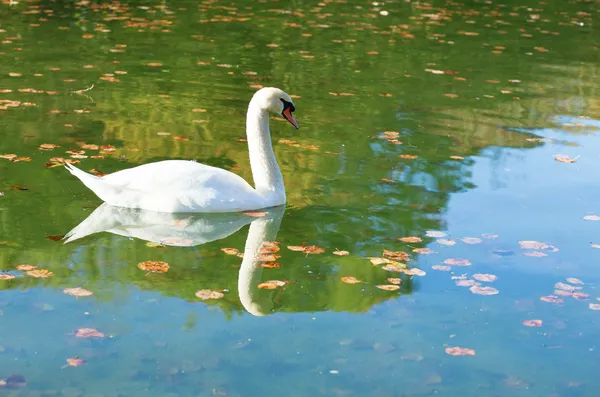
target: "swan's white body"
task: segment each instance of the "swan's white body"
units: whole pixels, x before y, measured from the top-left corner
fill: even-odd
[[[283,178],[273,152],[269,127],[269,112],[283,114],[297,129],[297,125],[291,114],[294,109],[290,96],[278,88],[262,88],[253,96],[248,108],[246,127],[251,167],[255,184],[255,189],[239,176],[226,170],[185,160],[168,160],[147,164],[98,177],[87,173],[70,164],[65,164],[69,171],[105,202],[114,206],[165,212],[195,212],[214,213],[246,211],[282,205],[286,200]]]

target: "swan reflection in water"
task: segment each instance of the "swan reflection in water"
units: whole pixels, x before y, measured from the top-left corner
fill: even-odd
[[[260,251],[265,242],[275,242],[286,206],[275,207],[264,210],[265,215],[259,217],[251,216],[241,213],[205,214],[167,213],[117,207],[104,203],[82,222],[65,235],[65,244],[96,233],[107,232],[126,237],[134,238],[170,246],[191,247],[222,239],[236,232],[245,225],[250,224],[242,262],[238,276],[238,292],[241,303],[248,312],[256,316],[261,316],[271,313],[270,309],[265,307],[264,300],[260,305],[256,299],[262,271],[260,256]]]

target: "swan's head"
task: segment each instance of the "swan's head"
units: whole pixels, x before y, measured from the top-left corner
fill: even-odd
[[[298,124],[291,113],[295,111],[295,107],[289,95],[280,89],[272,87],[264,87],[255,93],[252,102],[254,102],[263,109],[276,114],[280,115],[293,125],[297,129],[299,128]]]

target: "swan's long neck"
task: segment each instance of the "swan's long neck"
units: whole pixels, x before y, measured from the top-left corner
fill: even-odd
[[[251,101],[248,109],[246,129],[250,160],[251,167],[256,190],[260,194],[270,197],[276,198],[278,202],[274,203],[273,206],[285,203],[285,189],[282,175],[273,151],[269,126],[269,117],[268,112]]]

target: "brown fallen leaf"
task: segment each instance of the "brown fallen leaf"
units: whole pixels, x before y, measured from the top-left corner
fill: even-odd
[[[33,269],[35,270],[30,270],[26,272],[26,274],[32,277],[37,278],[48,278],[52,276],[53,276],[53,272],[50,271],[45,269]]]
[[[63,234],[61,235],[52,235],[46,236],[46,238],[52,241],[60,241],[65,235]]]
[[[69,358],[66,359],[67,365],[68,366],[75,367],[79,367],[85,365],[86,361],[76,356],[75,357]]]
[[[275,253],[280,251],[279,242],[274,242],[264,241],[260,249],[260,253],[265,254],[271,253]]]
[[[105,335],[101,332],[93,328],[81,328],[75,330],[75,336],[78,338],[104,338]]]
[[[239,252],[239,250],[235,248],[221,248],[221,251],[228,255],[237,255]]]
[[[168,271],[169,267],[168,263],[161,261],[145,261],[138,264],[138,268],[145,271],[156,273],[164,273]]]
[[[350,276],[346,276],[340,278],[342,282],[349,284],[354,284],[361,283],[362,281],[354,277]]]
[[[252,217],[262,217],[268,214],[268,212],[262,211],[246,211],[242,213],[244,214]]]
[[[307,254],[320,254],[326,251],[322,248],[315,245],[311,245],[313,246],[287,246],[287,248],[293,251],[302,252],[306,253]]]
[[[391,284],[395,285],[399,285],[403,283],[403,280],[400,278],[387,278],[387,281]]]
[[[541,327],[543,323],[543,321],[538,319],[532,319],[530,320],[524,320],[523,319],[522,324],[528,327]]]
[[[408,237],[404,237],[396,239],[398,240],[405,243],[418,243],[422,242],[422,239],[419,237],[414,236],[410,236]]]
[[[279,287],[281,287],[287,284],[287,282],[286,281],[276,280],[269,280],[258,285],[258,288],[263,289],[275,289]]]
[[[470,288],[470,289],[472,293],[480,295],[495,295],[499,293],[499,292],[496,288],[486,286],[482,287],[482,286],[475,285]]]
[[[26,191],[29,190],[27,187],[25,187],[14,185],[12,185],[8,187],[12,190]]]
[[[473,274],[473,279],[483,282],[493,282],[497,280],[497,276],[496,276],[492,274]]]
[[[266,268],[281,268],[281,264],[278,263],[273,261],[268,261],[270,262],[263,262],[261,263],[261,267]]]
[[[564,302],[564,300],[555,295],[546,295],[548,296],[543,296],[539,299],[544,302],[556,304],[560,304]]]
[[[73,288],[67,288],[63,290],[63,294],[64,293],[71,296],[80,297],[85,297],[93,295],[93,292],[90,291],[86,289],[79,287],[75,287]]]
[[[377,285],[376,287],[382,290],[389,291],[395,291],[400,289],[400,287],[399,285],[391,284],[389,285]]]
[[[7,273],[0,273],[0,280],[10,280],[15,278],[16,277],[12,275]]]
[[[574,163],[579,157],[579,156],[572,158],[567,155],[561,154],[556,154],[554,158],[555,161],[565,163]]]
[[[20,271],[29,271],[37,268],[37,266],[33,265],[25,264],[21,264],[16,266],[16,269]]]
[[[413,252],[424,255],[433,254],[435,253],[435,251],[429,248],[416,248],[412,250]]]
[[[453,356],[474,356],[476,355],[475,350],[467,348],[457,347],[449,347],[445,349],[446,353]]]
[[[194,295],[202,300],[209,300],[220,299],[224,297],[224,295],[222,292],[213,290],[203,289],[205,290],[198,290]]]
[[[465,267],[466,266],[471,266],[471,262],[469,260],[461,258],[449,258],[444,261],[445,264],[453,266]]]
[[[385,249],[384,248],[383,255],[383,256],[391,259],[397,261],[408,261],[409,259],[409,255],[407,252],[401,251],[393,251]]]

